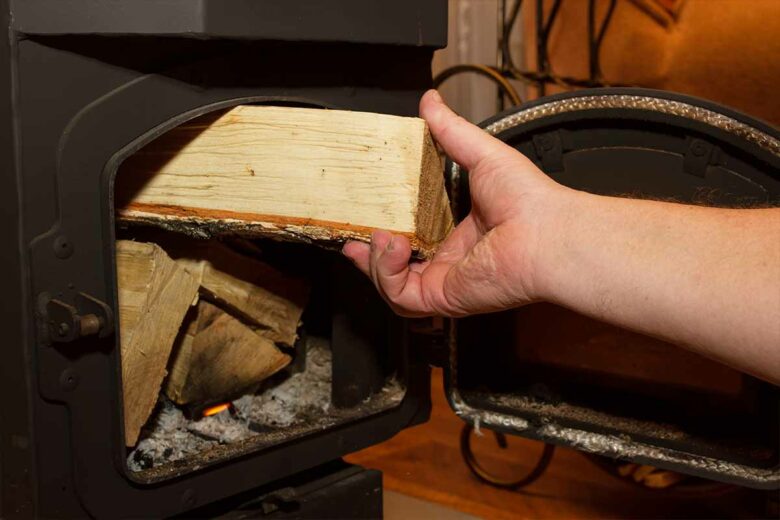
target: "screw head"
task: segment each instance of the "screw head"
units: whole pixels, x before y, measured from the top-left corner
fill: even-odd
[[[74,248],[72,242],[64,235],[60,235],[54,240],[53,245],[53,249],[56,257],[61,259],[65,259],[69,257],[73,254]]]
[[[59,380],[60,385],[64,390],[68,391],[72,391],[78,386],[79,382],[79,377],[77,373],[71,368],[67,368],[61,372]]]
[[[705,155],[707,150],[704,144],[700,142],[695,142],[692,146],[692,153],[696,156],[701,157]]]
[[[61,336],[66,336],[70,331],[70,327],[67,323],[63,322],[58,325],[57,329],[57,333]]]

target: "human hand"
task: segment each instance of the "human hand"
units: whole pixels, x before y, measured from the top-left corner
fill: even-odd
[[[370,245],[350,240],[342,250],[362,272],[370,277],[383,297],[397,314],[409,317],[436,315],[456,317],[511,308],[540,299],[537,261],[544,233],[550,232],[545,224],[562,202],[563,195],[569,190],[550,179],[522,154],[458,116],[446,106],[437,92],[432,90],[422,96],[419,113],[427,122],[434,138],[450,157],[468,171],[472,207],[470,213],[452,232],[429,261],[410,263],[411,249],[408,238],[383,231],[374,231]]]

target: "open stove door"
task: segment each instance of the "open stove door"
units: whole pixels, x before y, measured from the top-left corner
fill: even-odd
[[[468,423],[551,443],[570,446],[588,452],[757,488],[780,488],[778,417],[780,389],[660,341],[613,327],[548,304],[535,304],[511,311],[456,320],[450,322],[445,365],[446,391],[453,410]],[[481,124],[486,131],[521,151],[555,180],[574,188],[599,194],[651,198],[725,206],[763,206],[780,204],[780,141],[777,129],[713,103],[670,93],[640,89],[598,89],[547,97],[503,112]],[[467,173],[451,162],[446,167],[457,215],[462,219],[470,209]]]

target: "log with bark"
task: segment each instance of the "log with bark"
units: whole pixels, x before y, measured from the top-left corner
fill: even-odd
[[[273,237],[329,245],[349,239],[368,240],[373,229],[385,229],[408,236],[418,256],[429,256],[453,226],[440,160],[423,119],[370,113],[271,106],[239,106],[223,112],[207,115],[175,128],[127,159],[117,175],[116,195],[118,218],[125,223],[145,223],[200,236],[220,234]]]
[[[141,429],[155,406],[173,344],[186,312],[197,297],[199,285],[197,278],[172,259],[156,244],[120,240],[117,244],[116,251],[117,264],[120,340],[124,410],[125,440],[128,447],[135,444]]]

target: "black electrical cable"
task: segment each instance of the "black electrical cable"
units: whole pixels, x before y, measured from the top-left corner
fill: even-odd
[[[513,105],[518,105],[522,103],[522,99],[516,90],[500,72],[493,68],[485,65],[477,64],[463,64],[450,67],[442,71],[433,78],[433,87],[438,88],[444,81],[457,74],[469,72],[478,74],[488,78],[495,82]]]
[[[558,13],[563,0],[555,0],[550,13],[547,18],[544,29],[545,39],[549,36],[551,30],[554,22],[557,18]],[[545,40],[545,45],[547,43]]]
[[[607,29],[611,20],[617,4],[617,0],[611,0],[604,20],[601,25],[597,39],[597,46],[600,48]]]
[[[563,0],[555,0],[547,17],[544,16],[543,0],[537,0],[537,57],[539,73],[544,77],[551,76],[551,71],[548,54],[548,47],[549,37],[554,23],[557,17],[562,1]],[[544,85],[546,85],[546,80],[539,83],[541,87],[540,96],[544,94]]]
[[[550,68],[547,48],[549,37],[562,5],[562,0],[555,0],[546,18],[543,12],[543,0],[537,0],[537,36],[536,40],[539,71],[520,70],[513,61],[510,45],[511,36],[521,11],[523,0],[516,0],[509,11],[509,16],[505,18],[502,29],[501,46],[501,53],[503,65],[501,70],[486,65],[474,64],[457,65],[444,70],[434,78],[434,88],[438,86],[453,75],[468,72],[476,73],[488,78],[498,84],[502,93],[516,106],[523,101],[516,89],[508,82],[507,78],[521,81],[528,84],[537,85],[540,95],[544,95],[546,84],[551,83],[567,89],[576,88],[587,88],[597,86],[624,86],[622,85],[607,85],[602,79],[599,56],[602,44],[618,0],[611,0],[603,21],[597,32],[595,22],[595,0],[589,0],[588,32],[590,64],[590,77],[585,79],[553,74]]]
[[[502,60],[504,65],[502,73],[514,79],[530,84],[538,85],[540,81],[545,81],[544,74],[527,71],[522,71],[515,66],[510,49],[511,36],[522,6],[524,0],[517,0],[513,6],[509,18],[505,21],[502,34]]]
[[[595,76],[587,79],[556,75],[550,70],[546,47],[549,39],[550,32],[557,17],[563,0],[558,0],[554,3],[546,20],[542,16],[537,16],[537,62],[540,53],[545,67],[540,67],[538,71],[521,70],[515,65],[510,48],[510,43],[512,32],[519,16],[522,5],[522,0],[517,0],[510,10],[503,26],[501,45],[501,50],[503,65],[501,72],[503,76],[538,86],[543,83],[552,83],[567,89],[576,88],[586,88],[598,86],[628,86],[615,84],[608,85],[602,80],[599,57],[602,44],[618,0],[611,0],[604,19],[597,33],[595,29],[595,6],[593,10],[593,28],[589,27],[589,53],[592,57],[595,53],[595,59],[591,58],[591,63],[595,68]],[[541,15],[540,2],[537,1],[537,14]]]
[[[536,74],[519,71],[514,65],[509,48],[509,41],[522,4],[522,0],[517,0],[504,27],[502,38],[502,56],[507,69],[514,78],[536,83],[539,91],[539,96],[544,96],[547,82],[559,83],[559,78],[551,74],[548,53],[548,41],[554,24],[558,17],[559,11],[563,0],[555,0],[548,15],[544,17],[544,0],[536,0],[536,34],[537,70]]]
[[[617,0],[611,0],[606,12],[605,17],[600,26],[596,35],[595,22],[596,12],[595,5],[595,0],[589,0],[588,9],[588,37],[589,59],[589,78],[594,84],[602,80],[602,74],[600,64],[600,57],[601,47],[607,30],[611,21],[617,2]]]
[[[536,40],[537,62],[537,69],[541,77],[546,76],[546,40],[544,36],[543,9],[543,0],[537,0],[536,5],[536,15],[535,19],[536,25]],[[545,95],[546,84],[544,80],[540,80],[537,85],[539,98]]]
[[[597,75],[596,69],[597,65],[597,59],[595,45],[596,36],[595,35],[595,0],[588,0],[588,18],[587,31],[588,43],[589,65],[589,77],[590,81],[596,81]]]
[[[510,46],[510,41],[512,32],[522,6],[523,0],[516,0],[508,17],[503,25],[502,32],[502,60],[505,68],[509,70],[515,70],[515,66],[511,55]]]
[[[519,478],[513,479],[506,479],[493,475],[482,467],[477,460],[471,448],[471,435],[474,427],[470,424],[465,424],[461,432],[460,441],[460,446],[461,454],[471,472],[480,480],[486,483],[500,488],[516,490],[527,486],[534,482],[543,475],[550,463],[553,457],[555,449],[554,445],[548,444],[544,444],[542,455],[532,470],[527,474]],[[507,446],[506,439],[504,435],[498,432],[493,431],[497,444],[504,450]]]

